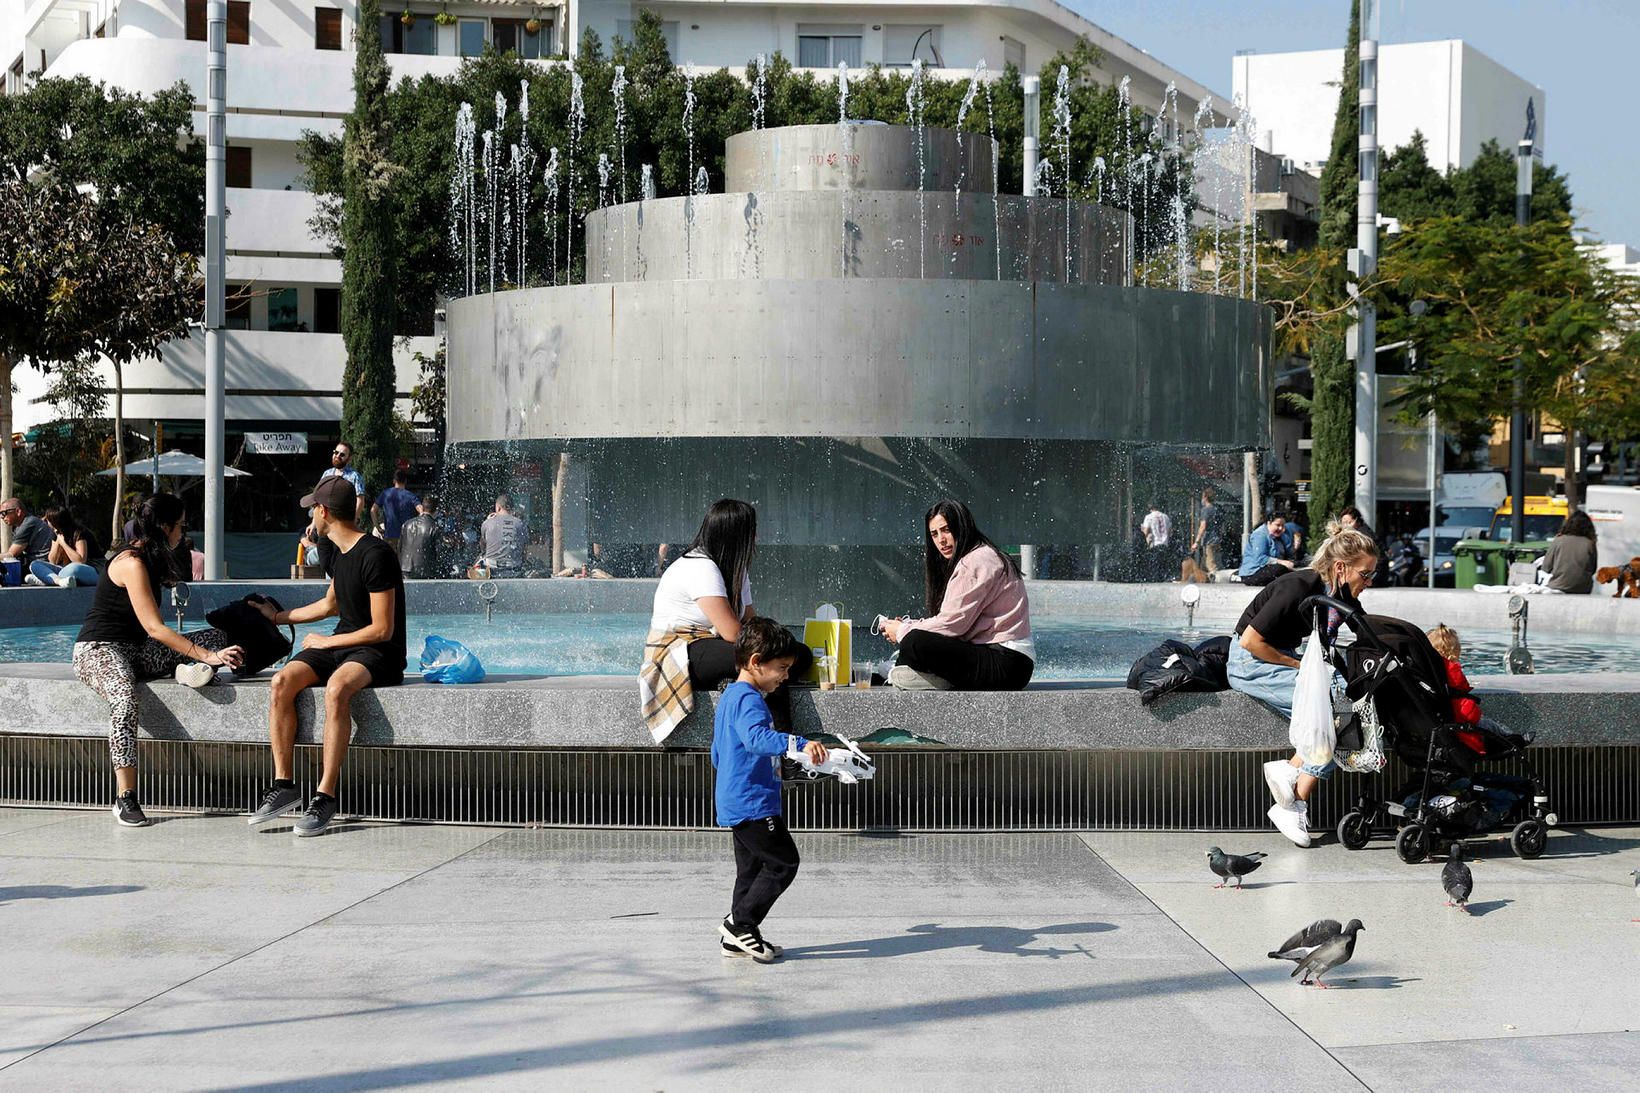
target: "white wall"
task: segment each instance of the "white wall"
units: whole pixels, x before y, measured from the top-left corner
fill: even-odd
[[[1471,164],[1485,140],[1496,139],[1509,151],[1523,134],[1526,97],[1537,97],[1538,149],[1545,147],[1546,107],[1543,91],[1460,40],[1385,45],[1380,47],[1379,144],[1386,151],[1406,144],[1417,130],[1427,138],[1431,163],[1440,171]],[[1343,64],[1343,49],[1237,56],[1232,63],[1233,93],[1244,97],[1258,129],[1272,132],[1275,151],[1303,166],[1319,169],[1328,156]]]

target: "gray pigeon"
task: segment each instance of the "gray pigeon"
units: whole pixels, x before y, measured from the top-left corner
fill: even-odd
[[[1300,930],[1289,938],[1277,949],[1266,954],[1273,959],[1283,959],[1298,962],[1308,956],[1323,943],[1341,934],[1342,926],[1337,920],[1322,919],[1314,922]]]
[[[1336,967],[1348,962],[1352,957],[1358,932],[1365,929],[1359,919],[1351,919],[1338,936],[1330,938],[1297,963],[1290,977],[1300,977],[1301,985],[1309,985],[1313,981],[1316,986],[1325,989],[1329,986],[1322,981],[1322,976]]]
[[[1443,887],[1448,897],[1447,906],[1454,906],[1469,914],[1467,904],[1473,889],[1473,878],[1470,870],[1463,860],[1463,848],[1461,843],[1454,842],[1451,847],[1449,859],[1442,871],[1441,878]]]
[[[1268,856],[1262,852],[1254,852],[1244,856],[1240,855],[1226,854],[1217,846],[1209,848],[1206,852],[1211,870],[1223,880],[1213,888],[1223,888],[1233,875],[1237,880],[1237,889],[1241,887],[1242,882],[1241,878],[1260,867],[1262,859]]]

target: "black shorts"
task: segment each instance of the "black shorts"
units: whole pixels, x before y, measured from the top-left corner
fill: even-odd
[[[308,649],[298,652],[290,658],[292,662],[300,662],[312,668],[322,686],[344,663],[359,663],[370,673],[372,687],[385,687],[402,684],[404,677],[404,665],[402,661],[395,666],[392,658],[378,649],[370,646],[350,649]]]

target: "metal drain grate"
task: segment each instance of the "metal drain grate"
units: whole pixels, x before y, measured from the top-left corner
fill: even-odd
[[[1268,800],[1259,768],[1268,759],[1286,757],[1278,751],[993,751],[877,750],[878,774],[870,784],[848,788],[829,781],[795,788],[786,797],[791,826],[809,830],[1006,831],[1102,829],[1131,830],[1229,830],[1265,828]],[[712,769],[705,751],[453,749],[356,747],[348,755],[340,797],[346,814],[375,819],[577,827],[702,828],[713,826]],[[265,788],[271,770],[264,745],[144,740],[140,790],[145,805],[164,810],[244,812]],[[99,738],[0,736],[0,803],[105,807],[113,796],[106,742]],[[1640,823],[1640,747],[1539,747],[1532,754],[1563,823]],[[1358,794],[1395,788],[1360,776],[1342,774],[1319,794],[1313,826],[1332,826]],[[318,747],[299,747],[297,769],[306,792],[319,765]],[[1405,772],[1392,762],[1386,781],[1398,784]]]

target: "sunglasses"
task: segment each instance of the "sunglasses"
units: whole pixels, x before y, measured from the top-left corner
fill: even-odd
[[[348,451],[341,449],[337,449],[330,453],[334,456],[350,457],[350,453]]]

